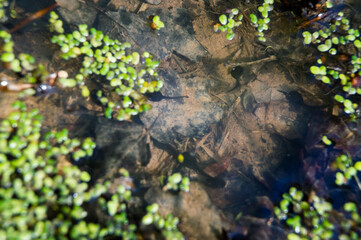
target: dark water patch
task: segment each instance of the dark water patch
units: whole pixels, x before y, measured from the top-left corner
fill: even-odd
[[[146,142],[146,139],[143,134],[143,126],[135,123],[127,122],[121,122],[114,120],[110,120],[103,118],[99,118],[97,126],[95,130],[96,138],[96,143],[99,149],[99,157],[93,164],[103,171],[100,172],[109,172],[112,168],[113,170],[123,167],[128,168],[132,172],[137,165],[142,166],[146,165],[149,160],[149,148]]]

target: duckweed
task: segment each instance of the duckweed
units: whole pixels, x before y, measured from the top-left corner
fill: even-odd
[[[6,13],[6,9],[9,5],[9,2],[6,0],[0,0],[0,22],[5,22],[7,19]]]
[[[21,77],[14,83],[9,84],[6,79],[1,83],[4,87],[5,84],[8,91],[18,91],[20,96],[33,95],[38,92],[34,89],[39,88],[39,92],[42,89],[52,87],[46,82],[51,78],[55,78],[48,73],[42,64],[36,64],[34,58],[28,54],[24,53],[15,54],[13,50],[14,43],[10,34],[5,31],[1,30],[0,33],[0,44],[1,48],[0,53],[0,59],[4,66],[6,68],[14,72],[17,76]]]
[[[226,14],[222,14],[219,18],[219,23],[215,24],[214,27],[214,31],[216,32],[220,31],[222,32],[226,32],[226,39],[229,40],[233,40],[233,39],[235,36],[233,29],[235,27],[237,27],[241,25],[242,23],[243,15],[238,12],[240,11],[236,8],[234,8],[229,11],[228,16]]]
[[[76,165],[67,165],[59,168],[58,159],[78,160],[83,157],[91,156],[96,145],[89,137],[83,140],[73,139],[68,136],[68,130],[64,129],[57,132],[53,131],[43,134],[41,132],[42,117],[38,114],[38,110],[27,111],[26,105],[20,101],[16,101],[13,105],[14,111],[0,123],[0,237],[6,239],[102,239],[108,237],[120,236],[124,239],[135,239],[135,226],[128,222],[126,210],[126,204],[130,199],[132,193],[120,184],[116,193],[112,194],[107,193],[110,183],[90,185],[91,177],[89,173],[81,170]],[[109,216],[104,220],[99,220],[88,212],[98,208],[104,216]]]
[[[341,106],[345,113],[355,120],[360,114],[359,104],[355,101],[359,98],[356,96],[361,94],[361,66],[360,49],[361,45],[360,36],[360,32],[358,28],[352,28],[350,25],[350,21],[344,16],[343,12],[339,12],[336,17],[333,18],[330,25],[312,33],[305,31],[303,32],[304,42],[306,44],[315,44],[322,57],[317,61],[317,65],[310,66],[310,70],[316,79],[328,85],[332,88],[343,89],[340,91],[336,92],[334,98]],[[335,67],[335,63],[340,61],[343,63]],[[328,1],[327,6],[332,8],[332,3]]]
[[[291,228],[291,230],[288,234],[288,239],[292,240],[315,239],[332,239],[336,237],[338,239],[359,239],[361,235],[360,229],[361,225],[361,219],[356,204],[352,202],[346,202],[340,211],[336,211],[333,207],[332,203],[318,196],[312,191],[308,197],[304,192],[292,186],[287,193],[282,194],[283,198],[278,206],[274,208],[274,213],[279,220]]]
[[[159,66],[159,62],[148,52],[141,54],[137,52],[131,52],[131,46],[129,42],[122,43],[115,39],[111,39],[109,36],[94,28],[88,29],[88,26],[83,24],[78,26],[78,29],[69,34],[63,34],[63,30],[62,25],[58,23],[60,21],[56,13],[52,11],[50,20],[51,30],[58,34],[53,36],[52,42],[59,45],[62,52],[63,59],[83,57],[82,63],[82,67],[76,75],[75,79],[69,78],[59,79],[59,82],[65,87],[73,88],[77,86],[81,88],[81,92],[84,97],[88,97],[91,91],[86,84],[87,79],[93,75],[98,76],[102,76],[106,79],[105,83],[97,80],[97,85],[106,90],[98,90],[96,94],[100,104],[104,106],[104,113],[107,118],[113,118],[120,121],[125,120],[129,120],[132,116],[149,110],[152,106],[147,103],[147,99],[143,94],[159,91],[163,85],[163,81],[159,77],[155,69]],[[158,16],[154,16],[152,20],[157,25],[158,29],[164,26]]]
[[[159,30],[165,26],[163,22],[161,21],[159,16],[157,15],[152,16],[154,15],[150,16],[151,21],[152,21],[150,25],[153,30]]]
[[[145,225],[149,225],[153,224],[154,227],[162,232],[162,235],[165,239],[170,240],[180,240],[184,239],[184,237],[182,233],[178,230],[177,226],[179,222],[179,219],[171,214],[168,214],[164,219],[158,212],[159,208],[158,204],[155,203],[146,207],[147,214],[143,216],[142,220],[142,224]]]
[[[170,190],[178,191],[181,190],[185,192],[189,192],[189,187],[190,181],[188,177],[182,177],[181,173],[175,173],[170,176],[169,176],[167,180],[167,184],[165,185],[165,189]]]
[[[269,12],[273,10],[273,8],[274,0],[264,0],[264,1],[261,7],[260,5],[258,8],[260,15],[258,18],[255,14],[250,14],[251,22],[252,25],[257,28],[258,33],[257,31],[258,40],[262,42],[264,42],[267,40],[265,39],[263,31],[270,29],[268,24],[270,23]]]
[[[228,16],[225,14],[219,15],[219,23],[214,25],[214,31],[217,32],[221,31],[222,32],[226,32],[226,40],[232,40],[235,36],[235,32],[234,34],[233,28],[240,26],[242,24],[243,16],[237,8],[232,8],[234,9],[227,10]],[[258,7],[258,11],[261,15],[257,18],[257,14],[251,13],[250,15],[251,25],[257,29],[256,35],[258,36],[258,40],[262,42],[266,41],[263,31],[269,29],[270,18],[269,17],[269,12],[273,10],[273,6],[274,0],[264,0],[263,4]]]
[[[348,182],[352,180],[351,179],[355,180],[359,188],[360,191],[361,189],[361,183],[357,175],[361,170],[361,161],[353,161],[351,157],[348,155],[342,154],[335,159],[334,165],[338,171],[335,176],[335,183],[340,186],[348,184]]]

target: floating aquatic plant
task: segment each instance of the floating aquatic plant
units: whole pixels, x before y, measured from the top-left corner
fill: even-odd
[[[0,0],[0,22],[5,22],[7,20],[6,13],[6,9],[9,5],[9,2],[6,0]]]
[[[292,228],[293,232],[288,234],[288,239],[292,240],[311,239],[330,239],[333,235],[334,226],[328,219],[330,211],[333,209],[332,204],[315,195],[312,195],[310,200],[306,200],[305,195],[302,191],[298,190],[294,187],[290,187],[289,193],[282,194],[283,198],[280,203],[280,207],[275,207],[274,212],[278,219],[283,221]]]
[[[337,16],[332,20],[328,27],[326,27],[314,32],[304,31],[303,34],[305,44],[312,44],[316,45],[317,49],[321,53],[321,57],[317,60],[317,65],[310,66],[310,70],[316,79],[335,88],[339,86],[342,92],[338,91],[334,96],[335,100],[342,105],[345,113],[355,120],[360,113],[359,105],[356,99],[355,95],[361,95],[361,60],[360,53],[361,47],[360,32],[358,28],[352,28],[350,25],[350,21],[345,17],[343,12],[339,12]]]
[[[38,92],[45,91],[49,88],[51,88],[57,75],[58,74],[49,74],[48,72],[42,64],[36,64],[35,58],[30,55],[25,53],[21,53],[17,54],[14,51],[14,43],[10,34],[5,31],[0,31],[0,44],[1,48],[0,53],[0,59],[3,64],[5,68],[11,71],[21,77],[15,81],[9,81],[5,78],[3,78],[0,85],[0,89],[2,90],[18,92],[22,96],[33,95]]]
[[[135,239],[135,225],[130,224],[127,218],[126,203],[130,200],[131,192],[123,185],[118,186],[116,193],[108,194],[110,183],[90,185],[91,176],[88,172],[80,170],[77,166],[68,164],[58,165],[58,159],[76,160],[92,155],[95,144],[90,138],[82,140],[69,138],[67,129],[56,132],[52,131],[45,134],[41,134],[42,118],[36,109],[27,112],[24,102],[16,101],[13,106],[15,110],[5,119],[1,121],[0,128],[0,239],[102,239],[108,237],[120,236],[124,239]],[[104,219],[100,220],[88,212],[91,210],[93,214],[95,209],[99,209]]]
[[[78,29],[69,34],[63,34],[63,30],[61,22],[55,12],[51,12],[50,24],[52,30],[59,34],[52,37],[52,42],[58,44],[62,52],[63,59],[78,58],[82,58],[82,67],[74,78],[68,78],[60,79],[60,83],[66,87],[79,87],[84,97],[89,97],[90,91],[85,81],[92,76],[98,76],[97,83],[99,87],[96,93],[98,100],[105,108],[104,113],[107,118],[114,118],[120,121],[125,120],[129,120],[132,116],[151,109],[151,105],[147,103],[147,99],[144,94],[159,91],[163,85],[163,81],[160,79],[156,70],[159,64],[150,53],[146,52],[141,54],[137,52],[130,52],[131,44],[127,42],[122,43],[115,39],[110,38],[102,32],[93,28],[88,29],[88,26],[84,24],[78,26]],[[160,20],[152,20],[157,22],[160,28]]]
[[[219,18],[219,23],[215,24],[214,27],[214,31],[216,32],[220,31],[222,32],[226,32],[226,39],[228,40],[232,40],[235,36],[233,29],[234,28],[240,26],[242,23],[243,15],[238,12],[240,11],[236,8],[234,8],[229,11],[228,16],[226,14],[222,14]]]
[[[164,27],[164,23],[161,21],[159,16],[157,15],[152,15],[148,18],[153,22],[150,23],[150,27],[154,30],[159,30]]]
[[[262,42],[264,42],[267,40],[265,39],[263,31],[270,29],[269,28],[268,24],[270,23],[269,12],[273,10],[273,6],[274,0],[264,0],[263,5],[258,7],[258,10],[260,14],[257,18],[257,15],[255,14],[250,14],[251,23],[255,28],[256,26],[258,33],[257,31],[258,40]]]
[[[323,136],[322,138],[322,142],[326,145],[328,145],[328,146],[332,144],[332,142],[327,136]]]
[[[164,238],[168,240],[180,240],[184,239],[184,237],[182,233],[178,230],[177,226],[179,222],[179,219],[171,214],[168,214],[164,219],[158,212],[159,208],[158,204],[154,203],[154,204],[147,206],[146,211],[147,209],[147,214],[143,216],[142,220],[142,224],[145,225],[149,225],[153,224],[157,229],[161,231]]]
[[[287,194],[285,192],[279,206],[274,208],[274,213],[279,220],[289,226],[292,230],[288,235],[289,240],[323,239],[332,239],[336,237],[344,240],[359,239],[361,235],[360,229],[361,225],[361,219],[356,204],[352,202],[346,202],[343,206],[343,208],[338,211],[334,209],[332,204],[324,199],[318,196],[313,192],[308,196],[303,192],[292,186]]]
[[[235,36],[233,28],[240,26],[242,24],[243,16],[237,8],[232,8],[234,9],[226,10],[226,14],[222,14],[219,18],[219,23],[214,25],[214,31],[216,32],[220,31],[227,32],[226,37],[227,40],[232,40]],[[257,14],[250,14],[251,25],[256,28],[257,28],[257,32],[258,40],[264,42],[266,41],[263,31],[269,29],[268,23],[270,23],[269,12],[273,10],[273,6],[274,0],[264,0],[263,4],[257,8],[260,14],[257,18]]]
[[[165,189],[168,190],[172,190],[176,191],[181,190],[185,192],[189,192],[189,187],[190,181],[188,177],[182,177],[181,173],[175,173],[170,176],[169,176],[167,180],[167,184],[165,185]]]
[[[361,161],[358,161],[354,162],[350,156],[343,154],[336,158],[336,160],[333,165],[338,171],[335,176],[336,177],[335,182],[338,185],[346,185],[351,179],[355,180],[359,188],[360,191],[361,189],[361,183],[357,175],[361,170]]]

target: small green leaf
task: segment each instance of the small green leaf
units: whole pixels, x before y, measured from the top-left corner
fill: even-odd
[[[235,23],[236,22],[232,19],[229,19],[228,24],[227,22],[227,26],[230,30],[231,29],[234,27]]]
[[[159,24],[160,19],[161,18],[157,15],[153,17],[153,22],[157,24],[158,22]]]
[[[251,23],[256,24],[257,24],[258,20],[256,15],[254,14],[250,14],[251,22]]]
[[[14,60],[15,58],[15,57],[14,53],[10,52],[4,52],[1,56],[1,61],[6,62],[10,62]]]
[[[158,212],[159,208],[159,205],[155,203],[152,204],[148,206],[147,206],[146,210],[148,211],[146,212],[154,213]]]
[[[347,98],[344,102],[344,106],[347,108],[352,108],[353,106],[352,105],[352,101],[348,99]]]
[[[158,30],[164,27],[165,26],[163,22],[161,21],[160,21],[155,25],[157,26],[157,30]]]
[[[344,98],[340,95],[338,95],[338,94],[334,96],[334,98],[337,102],[342,103],[344,102]]]
[[[326,75],[327,74],[327,70],[326,66],[321,66],[319,67],[320,71],[319,74],[322,75]]]
[[[81,93],[82,91],[82,96],[86,98],[90,95],[90,92],[87,86],[83,85],[82,87],[81,85],[81,91],[82,89]]]
[[[84,171],[83,171],[80,176],[80,179],[85,182],[89,182],[91,179],[91,177],[89,173]]]
[[[77,83],[75,79],[71,79],[61,78],[59,80],[60,84],[64,87],[75,87]]]
[[[145,225],[149,225],[153,223],[153,215],[151,213],[147,213],[144,217],[143,215],[142,222],[142,224]]]
[[[284,199],[282,201],[281,199],[280,206],[280,207],[283,212],[287,212],[288,211],[289,201],[290,200]]]
[[[233,40],[233,39],[235,35],[232,31],[231,33],[227,33],[226,35],[226,39],[229,40]]]
[[[107,204],[108,212],[110,216],[114,216],[117,212],[117,210],[119,205],[120,204],[116,201],[111,200],[113,201],[108,201]]]
[[[332,81],[328,78],[330,77],[324,76],[322,76],[321,81],[326,84],[330,84],[331,82]]]
[[[234,8],[230,11],[235,15],[237,15],[239,12],[240,11],[236,8]]]
[[[361,41],[358,39],[354,41],[354,43],[355,47],[356,47],[360,49],[361,47]]]
[[[328,138],[327,136],[323,136],[322,139],[323,143],[326,145],[331,145],[332,143],[333,142],[329,139]]]
[[[332,55],[336,55],[337,54],[337,50],[335,48],[331,48],[329,51],[330,54]]]
[[[311,73],[315,75],[319,74],[320,72],[320,68],[316,66],[311,66],[310,69]]]
[[[326,3],[326,7],[328,8],[332,8],[333,7],[333,3],[332,2],[328,0]]]
[[[345,172],[345,176],[347,179],[351,179],[351,177],[355,176],[357,173],[356,169],[354,167],[350,167],[348,168],[347,168]]]
[[[220,16],[219,19],[219,20],[222,25],[226,25],[228,20],[226,15],[224,14]]]
[[[357,171],[361,171],[361,161],[357,161],[354,165],[354,167]]]
[[[176,184],[180,183],[182,179],[182,175],[179,173],[175,173],[169,177],[168,181],[174,184]]]
[[[339,39],[337,37],[333,37],[332,39],[332,43],[336,45],[340,44],[339,43]]]
[[[345,40],[349,41],[353,41],[357,38],[353,35],[347,35],[345,38]]]
[[[348,81],[348,77],[344,74],[339,74],[339,78],[341,79],[341,83],[342,85],[346,85],[347,81]]]
[[[108,106],[105,110],[104,113],[105,117],[109,119],[112,117],[113,109],[112,108]]]
[[[261,42],[266,42],[266,38],[264,37],[258,37],[258,40]]]
[[[306,31],[302,33],[304,38],[304,44],[306,44],[306,45],[311,43],[312,39],[312,36],[310,32]]]
[[[325,44],[321,44],[316,48],[321,52],[325,52],[330,51],[328,50],[332,47],[330,46]]]
[[[351,202],[347,202],[349,203],[345,203],[344,206],[345,211],[350,212],[355,212],[357,211],[357,207],[355,203]]]
[[[287,235],[287,239],[290,240],[301,240],[302,238],[296,234],[295,233],[291,233]]]

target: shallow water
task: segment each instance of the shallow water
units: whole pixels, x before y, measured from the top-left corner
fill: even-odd
[[[103,118],[101,107],[92,99],[83,99],[77,91],[57,89],[53,92],[26,99],[28,105],[37,107],[45,118],[46,129],[68,128],[74,137],[93,137],[97,144],[96,154],[90,159],[83,160],[77,164],[91,171],[96,178],[116,180],[118,168],[125,167],[130,171],[135,183],[134,193],[140,200],[138,207],[157,201],[164,213],[172,212],[181,218],[180,228],[189,239],[221,239],[223,229],[232,229],[253,239],[262,239],[262,231],[269,236],[282,237],[282,231],[266,224],[272,217],[273,204],[277,203],[290,185],[301,182],[302,178],[301,156],[306,140],[309,123],[325,119],[327,97],[319,96],[319,89],[305,69],[307,64],[315,59],[315,53],[304,47],[294,21],[288,13],[272,16],[272,30],[267,32],[267,44],[261,44],[255,40],[251,25],[245,24],[236,31],[236,38],[231,41],[226,40],[223,34],[214,33],[213,27],[218,15],[226,5],[220,1],[165,1],[156,6],[143,4],[137,1],[99,1],[100,7],[84,4],[74,14],[59,7],[60,15],[68,21],[70,29],[77,23],[85,22],[122,41],[129,41],[138,51],[148,51],[160,60],[159,74],[165,83],[160,95],[149,95],[149,101],[154,106],[152,110],[135,118],[130,122],[120,122]],[[80,66],[76,61],[64,62],[57,55],[57,48],[49,42],[51,36],[45,28],[46,16],[13,34],[19,50],[30,53],[51,69],[67,69],[70,73]],[[168,176],[174,172],[180,172],[191,179],[190,193],[171,194],[161,191],[159,176]],[[25,1],[16,1],[17,8],[26,12],[33,12],[49,5],[51,1],[37,1],[35,5]],[[148,15],[158,14],[166,24],[166,28],[154,33],[148,26]],[[2,94],[0,98],[5,115],[15,95]],[[184,154],[184,163],[177,161],[178,154]],[[240,4],[245,9],[255,7],[251,4]],[[236,219],[240,212],[243,216]],[[195,230],[194,224],[200,227]]]

